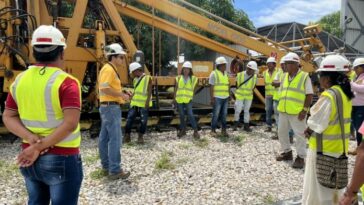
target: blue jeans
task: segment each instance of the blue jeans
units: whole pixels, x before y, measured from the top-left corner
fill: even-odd
[[[273,109],[274,111],[273,106],[273,97],[271,96],[266,96],[265,101],[266,118],[266,122],[268,126],[268,127],[272,127],[272,121]]]
[[[229,98],[224,99],[216,98],[213,106],[213,115],[211,125],[212,130],[215,130],[219,119],[221,120],[222,128],[222,129],[226,129],[227,125],[226,121],[228,106]]]
[[[140,119],[141,121],[139,131],[140,134],[145,134],[147,128],[148,114],[148,109],[143,108],[139,107],[131,107],[128,112],[127,120],[125,130],[126,135],[131,133],[132,126],[135,119],[138,114],[140,114]]]
[[[356,132],[357,143],[358,147],[362,141],[362,134],[358,132],[359,129],[364,120],[364,106],[353,106],[352,109],[352,123],[354,127]]]
[[[28,205],[49,205],[51,200],[52,205],[76,205],[78,201],[79,193],[83,177],[82,162],[80,155],[67,155],[69,156],[61,155],[47,154],[39,157],[32,166],[25,168],[20,168],[20,173],[24,176],[27,190],[29,196]]]
[[[99,136],[99,151],[101,162],[102,168],[109,171],[110,174],[120,173],[121,169],[121,158],[120,149],[122,140],[121,121],[121,110],[119,105],[109,105],[107,106],[100,106],[99,110],[101,117],[101,130]]]
[[[181,130],[186,128],[186,124],[185,111],[187,112],[188,118],[190,122],[193,129],[196,130],[197,130],[197,125],[193,112],[192,107],[192,103],[191,101],[188,103],[177,103],[179,113],[180,123],[180,128]]]

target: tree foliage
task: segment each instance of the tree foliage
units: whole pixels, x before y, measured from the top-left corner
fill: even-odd
[[[342,31],[340,27],[340,11],[338,11],[324,16],[317,22],[315,23],[319,23],[322,26],[323,30],[327,31],[328,33],[332,34],[337,37],[340,38],[342,37]]]

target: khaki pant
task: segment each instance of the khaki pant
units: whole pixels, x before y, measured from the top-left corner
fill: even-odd
[[[290,114],[280,112],[279,115],[278,134],[282,152],[288,152],[292,150],[289,138],[289,130],[292,129],[294,133],[294,136],[296,140],[295,144],[298,156],[302,158],[306,158],[306,148],[307,140],[305,139],[304,132],[307,126],[306,124],[306,120],[301,120],[303,121],[298,120],[298,115],[288,115]]]
[[[244,107],[244,123],[249,123],[250,119],[250,115],[249,111],[252,103],[252,100],[236,100],[234,106],[235,113],[234,116],[234,121],[237,122],[238,122],[240,118],[240,114]]]

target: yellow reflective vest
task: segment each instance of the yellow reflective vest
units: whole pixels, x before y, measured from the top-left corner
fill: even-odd
[[[141,81],[138,85],[138,83],[140,79],[134,78],[133,83],[134,87],[134,91],[130,106],[134,106],[144,108],[145,108],[146,102],[148,98],[148,91],[149,81],[151,80],[151,76],[147,75],[143,76],[145,77],[142,77]],[[149,106],[152,106],[152,102],[150,100],[149,102]]]
[[[275,68],[272,74],[273,75],[269,75],[269,70],[264,71],[263,76],[264,76],[265,86],[265,96],[274,96],[277,91],[273,85],[272,84],[273,81],[277,72],[277,68],[276,70]]]
[[[341,155],[343,152],[343,143],[341,133],[341,129],[336,101],[335,94],[331,90],[326,90],[320,95],[326,97],[330,99],[331,103],[331,112],[329,120],[329,124],[322,134],[323,144],[322,142],[323,148],[322,152],[328,154]],[[343,110],[345,142],[345,150],[347,155],[350,132],[351,117],[352,105],[351,101],[345,95],[340,87],[341,86],[333,86],[332,89],[338,90],[341,94],[342,99],[343,103]],[[309,140],[309,148],[316,151],[317,147],[316,136],[311,136]]]
[[[277,100],[279,100],[280,88],[280,87],[276,88],[275,89],[274,87],[275,91],[273,95],[273,100],[279,101]],[[281,69],[279,69],[276,74],[277,77],[278,75],[279,82],[282,83],[284,75],[283,70]]]
[[[299,70],[295,77],[290,81],[289,80],[289,75],[287,72],[284,76],[283,81],[281,85],[281,87],[278,106],[278,111],[281,112],[293,115],[297,115],[298,114],[303,110],[306,97],[305,90],[305,83],[308,76],[308,73]]]
[[[184,76],[180,76],[176,77],[176,82],[178,86],[176,93],[176,102],[181,104],[182,103],[189,103],[193,98],[194,94],[194,90],[198,80],[197,79],[195,76],[191,76],[191,78],[187,80],[187,81],[185,84],[183,77]]]
[[[235,92],[235,96],[236,100],[252,100],[253,98],[253,89],[254,89],[256,84],[257,78],[256,74],[253,74],[253,77],[252,77],[246,82],[242,85],[240,84],[242,83],[246,80],[244,80],[246,73],[247,72],[239,72],[237,76],[237,86],[238,86]]]
[[[39,74],[41,67],[35,66],[30,66],[28,69],[19,75],[11,86],[10,90],[11,94],[16,102],[18,107],[18,112],[21,120],[25,127],[33,133],[43,137],[46,137],[55,131],[55,130],[63,121],[64,117],[59,98],[59,88],[66,78],[73,78],[78,84],[80,90],[80,86],[78,80],[60,69],[55,67],[46,67],[43,75]],[[72,134],[71,134],[55,145],[59,147],[76,148],[80,146],[81,138],[80,127],[79,124]],[[23,142],[28,143],[25,140]]]
[[[229,78],[227,74],[226,73],[222,73],[220,70],[216,69],[215,68],[214,74],[215,78],[214,91],[214,97],[216,96],[227,97],[225,98],[229,97]]]
[[[357,76],[355,72],[356,71],[351,70],[347,75],[351,81],[354,81]]]

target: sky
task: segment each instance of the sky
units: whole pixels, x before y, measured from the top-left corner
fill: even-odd
[[[301,23],[306,24],[311,21],[317,21],[323,16],[332,12],[340,10],[341,4],[341,0],[235,0],[235,7],[243,10],[249,17],[257,28],[263,26],[280,23],[287,22],[293,22],[293,21]]]

